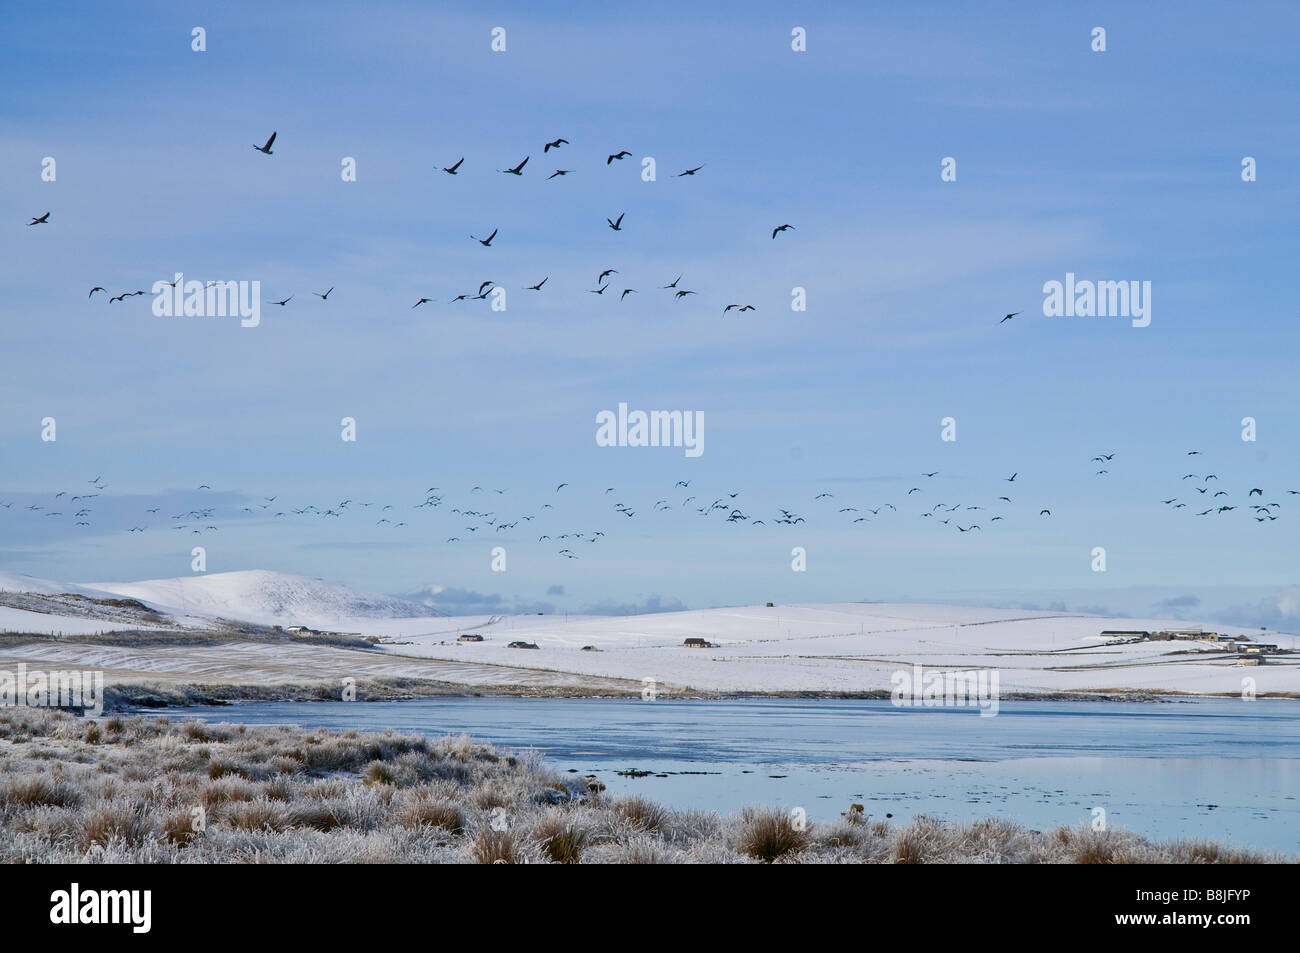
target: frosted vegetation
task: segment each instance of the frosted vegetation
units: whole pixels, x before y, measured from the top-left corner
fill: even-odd
[[[667,809],[639,797],[611,797],[594,781],[553,771],[536,754],[511,755],[461,736],[432,739],[422,736],[120,717],[92,721],[49,710],[17,708],[0,711],[0,859],[7,862],[166,863],[490,863],[500,862],[667,863],[1249,863],[1286,861],[1280,856],[1199,842],[1153,843],[1129,832],[1065,828],[1040,833],[997,818],[957,826],[923,816],[903,825],[868,818],[848,808],[841,822],[800,826],[781,810],[754,807],[729,816]]]

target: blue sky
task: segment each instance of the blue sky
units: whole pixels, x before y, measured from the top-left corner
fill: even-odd
[[[193,544],[207,548],[209,571],[268,567],[395,593],[436,585],[520,605],[719,605],[770,600],[1033,598],[1067,590],[1093,606],[1132,586],[1196,595],[1223,586],[1264,591],[1295,585],[1300,480],[1295,369],[1297,174],[1300,164],[1294,5],[1265,3],[1229,13],[1207,3],[1164,7],[910,4],[879,9],[747,2],[704,14],[692,3],[633,8],[499,4],[482,12],[420,4],[315,4],[309,17],[246,3],[101,6],[52,3],[0,11],[0,248],[4,322],[0,362],[0,504],[0,570],[82,581],[185,575]],[[267,303],[257,329],[224,318],[155,318],[148,295],[111,304],[88,289],[145,290],[181,270],[189,279],[259,280]],[[633,408],[701,411],[706,450],[597,447],[594,415],[625,401]],[[1065,277],[1152,282],[1151,326],[1111,317],[1044,318],[1042,284]],[[1217,473],[1238,510],[1201,519],[1160,500],[1199,501],[1184,473]],[[377,505],[337,518],[270,515],[284,505],[329,507],[350,497]],[[54,493],[79,494],[97,474],[106,486],[80,528]],[[982,529],[963,534],[920,514],[938,502],[987,508],[959,514]],[[448,300],[488,279],[507,289],[507,310]],[[211,506],[217,531],[173,531],[168,515]],[[731,493],[750,521],[730,524],[692,508]],[[518,528],[472,532],[453,508],[489,510]],[[539,535],[601,531],[570,560]],[[1258,524],[1245,507],[1259,486],[1279,519]],[[661,287],[678,275],[696,295],[679,302]],[[605,268],[618,269],[609,294],[587,294]],[[491,572],[491,546],[507,548],[507,572]],[[358,441],[338,439],[343,416],[357,418]],[[772,525],[782,506],[806,518],[796,526]],[[1013,505],[991,508],[1015,470]],[[658,181],[640,180],[641,157],[656,158]],[[943,157],[957,159],[957,182],[939,181]],[[357,159],[357,182],[340,181],[342,157]],[[790,311],[794,286],[807,288],[808,311]],[[1242,157],[1256,157],[1258,181],[1241,181]],[[192,27],[207,29],[207,52],[190,50]],[[790,50],[792,27],[807,29],[807,52]],[[1090,50],[1092,27],[1107,29],[1107,52]],[[1257,418],[1257,441],[1240,440],[1242,417]],[[57,418],[58,441],[39,440],[45,416]],[[791,571],[792,547],[807,549],[807,572]],[[939,440],[945,416],[957,418],[957,441]],[[506,27],[506,52],[489,49],[494,26]],[[1095,546],[1107,548],[1107,572],[1090,569]],[[57,181],[41,181],[43,157],[56,158]],[[276,129],[274,156],[251,150]],[[863,507],[898,506],[855,525]],[[435,485],[442,505],[414,510]],[[1090,458],[1115,452],[1104,477]],[[499,174],[530,155],[522,177]],[[498,227],[491,249],[470,241]],[[464,155],[458,177],[437,171]]]

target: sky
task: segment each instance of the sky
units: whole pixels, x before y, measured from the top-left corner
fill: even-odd
[[[637,610],[779,601],[930,600],[1134,608],[1252,604],[1273,623],[1296,615],[1300,468],[1294,291],[1300,134],[1295,5],[983,5],[663,4],[613,9],[604,4],[495,4],[480,11],[433,4],[312,4],[310,16],[253,3],[55,4],[0,9],[0,570],[76,582],[185,576],[200,545],[208,572],[268,568],[400,595],[433,591],[443,607]],[[260,281],[261,320],[154,315],[154,294],[107,301],[180,273],[188,280]],[[598,446],[596,415],[619,406],[702,415],[704,449]],[[1045,316],[1045,282],[1078,280],[1150,282],[1150,324],[1119,316]],[[486,283],[504,290],[504,301],[450,301]],[[252,151],[276,131],[272,155]]]

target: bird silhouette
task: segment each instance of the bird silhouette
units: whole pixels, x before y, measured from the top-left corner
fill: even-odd
[[[560,146],[569,144],[567,139],[558,138],[557,139],[547,143],[544,146],[544,153],[548,152],[552,148],[559,148]]]
[[[778,233],[788,230],[794,229],[793,225],[787,223],[774,228],[772,232],[772,239],[774,239]]]
[[[618,153],[608,156],[607,161],[607,165],[616,160],[622,160],[632,154],[624,149]]]
[[[47,211],[43,216],[33,218],[28,224],[29,227],[33,225],[43,224],[47,224],[49,221],[51,213]]]
[[[529,160],[530,157],[526,157],[516,167],[500,171],[506,174],[512,174],[517,176],[521,176],[522,170]]]
[[[263,146],[252,145],[254,149],[267,155],[272,155],[272,146],[276,138],[277,133],[273,131],[273,132]]]
[[[1007,313],[998,323],[1002,323],[1013,318],[1021,312]]]
[[[548,180],[559,176],[563,176],[571,173],[572,170],[567,170],[557,169],[549,177],[548,175]]]
[[[532,286],[527,287],[525,290],[529,290],[540,291],[545,283],[549,280],[549,276],[543,279],[543,280]]]
[[[464,160],[464,156],[455,163],[451,166],[442,168],[441,171],[448,174],[454,175],[458,174],[458,169]]]
[[[615,231],[621,231],[621,223],[624,217],[625,213],[621,213],[617,220],[611,220],[607,218],[607,222],[610,228]]]
[[[479,239],[472,235],[470,237],[478,242],[485,247],[490,247],[491,243],[498,233],[499,229],[494,229],[491,234],[484,239]]]
[[[697,167],[683,171],[684,172],[679,173],[677,177],[690,176],[694,175],[704,167],[703,165]]]
[[[313,294],[317,296],[322,298],[322,300],[327,300],[328,296],[331,294],[335,287],[331,286],[331,288],[327,292],[323,293],[319,293],[313,292]]]

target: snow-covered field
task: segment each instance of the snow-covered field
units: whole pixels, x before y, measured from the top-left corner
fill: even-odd
[[[246,572],[134,583],[98,583],[80,587],[0,574],[0,592],[75,593],[92,598],[135,598],[183,626],[202,629],[220,619],[312,627],[380,637],[385,641],[372,651],[310,645],[231,642],[202,646],[99,646],[76,643],[75,635],[112,630],[107,622],[0,607],[0,629],[67,634],[58,642],[34,642],[0,652],[0,661],[103,667],[108,678],[153,678],[198,681],[296,682],[378,674],[440,679],[466,685],[515,684],[550,686],[637,684],[650,677],[662,688],[719,692],[863,692],[890,689],[892,674],[918,664],[928,669],[997,671],[1001,694],[1123,690],[1237,695],[1249,677],[1260,694],[1300,694],[1300,656],[1278,655],[1259,667],[1240,667],[1225,646],[1206,640],[1117,644],[1099,637],[1102,630],[1188,629],[1188,623],[1157,619],[1126,619],[939,605],[853,603],[736,607],[629,616],[515,616],[439,617],[420,604],[278,573]],[[1298,637],[1208,625],[1207,631],[1248,635],[1290,650],[1300,649]],[[685,648],[682,641],[693,636],[708,640],[712,648]],[[466,632],[482,635],[482,643],[457,643]],[[536,643],[538,650],[508,648],[511,641]]]
[[[523,665],[562,671],[639,680],[651,677],[664,684],[727,692],[859,692],[891,688],[891,674],[914,664],[937,669],[996,669],[1002,693],[1127,689],[1205,694],[1241,692],[1243,674],[1255,679],[1258,692],[1300,692],[1300,658],[1275,657],[1266,665],[1242,669],[1217,643],[1193,640],[1115,645],[1099,637],[1103,629],[1187,628],[1167,620],[1132,620],[947,606],[846,603],[700,610],[627,617],[504,617],[496,620],[444,618],[425,628],[415,619],[395,625],[355,620],[357,631],[389,634],[411,644],[384,646],[386,652],[417,657]],[[482,643],[454,643],[453,622],[484,636]],[[703,637],[715,648],[686,648],[682,644],[687,637]],[[1300,648],[1297,637],[1268,636],[1282,648]],[[538,651],[507,648],[515,639],[538,644]],[[1219,626],[1214,631],[1251,634]],[[1186,653],[1207,650],[1206,658]]]

